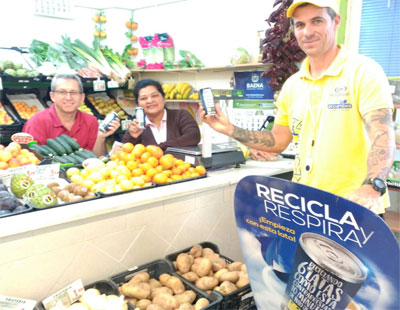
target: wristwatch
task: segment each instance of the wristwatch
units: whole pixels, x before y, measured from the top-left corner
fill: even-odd
[[[381,197],[386,191],[386,182],[380,178],[366,178],[362,184],[371,184],[373,189],[377,191],[381,194]]]

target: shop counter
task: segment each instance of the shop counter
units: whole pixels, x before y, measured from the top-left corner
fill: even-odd
[[[89,201],[7,217],[0,219],[0,295],[5,295],[40,300],[79,278],[85,283],[89,283],[106,278],[135,265],[140,265],[202,241],[211,241],[218,245],[222,254],[233,259],[242,260],[239,241],[237,237],[233,206],[235,186],[242,178],[249,175],[273,176],[292,172],[293,160],[281,159],[276,161],[267,162],[249,161],[237,168],[224,168],[207,172],[207,177],[189,181],[120,194]]]

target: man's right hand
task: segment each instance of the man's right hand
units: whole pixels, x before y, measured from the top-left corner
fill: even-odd
[[[139,122],[135,119],[134,118],[130,124],[129,123],[128,130],[129,134],[134,138],[138,138],[142,133],[143,131],[144,130],[139,128]]]
[[[218,103],[215,104],[216,115],[206,115],[205,111],[201,103],[199,103],[199,110],[200,120],[205,123],[207,124],[216,131],[229,136],[232,136],[233,132],[233,127],[234,127],[230,122],[227,116],[223,113],[219,107]]]

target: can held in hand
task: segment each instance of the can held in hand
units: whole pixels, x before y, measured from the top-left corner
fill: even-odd
[[[106,132],[109,128],[111,124],[114,120],[118,118],[118,114],[115,112],[113,111],[108,114],[107,114],[105,118],[99,125],[99,131],[104,132]]]
[[[367,276],[367,270],[363,263],[350,251],[341,245],[321,235],[313,233],[303,233],[300,238],[292,268],[291,274],[290,274],[281,309],[288,310],[305,310],[318,309],[341,310],[351,303],[353,298],[364,282]]]
[[[136,107],[135,112],[135,117],[139,124],[139,128],[141,129],[145,129],[145,116],[144,109],[141,107]]]

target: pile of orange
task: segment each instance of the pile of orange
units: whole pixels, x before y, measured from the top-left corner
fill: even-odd
[[[120,151],[110,156],[110,160],[114,162],[119,166],[122,165],[127,167],[131,173],[133,177],[141,177],[146,183],[151,182],[160,183],[164,183],[176,181],[189,178],[193,178],[201,176],[207,172],[204,166],[199,165],[194,167],[188,162],[176,158],[171,154],[164,154],[163,150],[160,147],[153,145],[144,146],[143,144],[138,144],[134,145],[128,142],[123,144]]]
[[[9,168],[13,168],[30,164],[39,164],[40,160],[36,156],[35,154],[27,149],[23,149],[19,143],[15,142],[11,142],[8,146],[3,146],[5,145],[0,144],[0,169],[5,170]]]
[[[35,114],[39,111],[37,106],[35,105],[29,106],[26,102],[22,101],[16,101],[12,103],[14,107],[22,119],[29,119]]]

